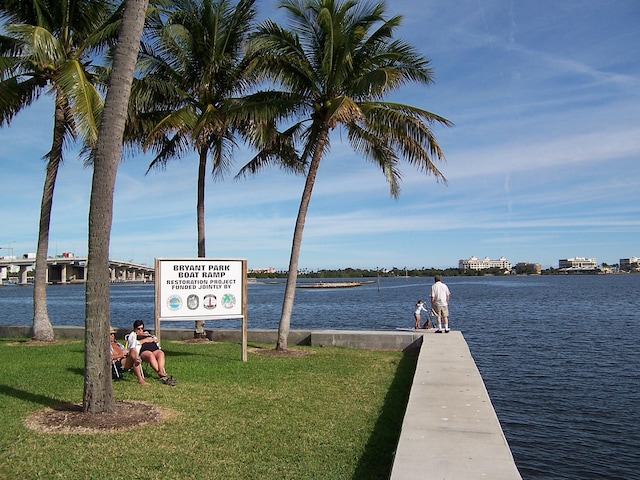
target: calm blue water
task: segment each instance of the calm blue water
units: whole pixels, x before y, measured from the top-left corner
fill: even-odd
[[[638,347],[640,336],[640,275],[610,275],[606,276],[569,276],[446,278],[452,294],[450,327],[462,331],[484,380],[523,479],[640,479],[640,357]],[[350,289],[320,290],[298,289],[291,329],[370,329],[393,330],[397,327],[411,327],[413,307],[418,298],[427,299],[432,280],[427,278],[391,279],[382,278],[379,291],[377,283]],[[139,317],[153,326],[154,291],[152,285],[113,285],[111,299],[111,316],[113,326],[128,328]],[[284,288],[284,281],[276,284],[248,285],[249,328],[277,329]],[[84,325],[84,287],[80,285],[50,286],[48,292],[49,314],[54,325]],[[30,325],[32,318],[31,287],[0,286],[0,325]],[[207,328],[239,328],[239,320],[207,322]],[[192,322],[171,324],[165,326],[191,328]]]

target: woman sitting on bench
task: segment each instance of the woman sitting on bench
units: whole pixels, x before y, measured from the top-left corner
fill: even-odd
[[[175,386],[177,382],[173,377],[167,375],[165,368],[165,355],[158,344],[156,338],[148,332],[144,332],[144,324],[142,320],[136,320],[133,325],[133,330],[127,338],[129,352],[135,351],[140,359],[149,363],[153,370],[158,373],[161,382],[168,385]]]

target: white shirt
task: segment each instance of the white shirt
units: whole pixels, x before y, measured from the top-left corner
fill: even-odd
[[[442,306],[448,306],[448,301],[450,296],[450,292],[448,288],[445,284],[440,281],[433,283],[431,290],[431,299],[433,305]]]
[[[141,348],[141,344],[137,339],[137,335],[135,331],[133,331],[128,335],[127,340],[127,346],[129,350],[136,348],[137,353],[139,353]]]
[[[417,315],[419,315],[420,314],[422,310],[426,312],[429,312],[429,310],[425,307],[424,302],[421,302],[416,304],[414,313]]]

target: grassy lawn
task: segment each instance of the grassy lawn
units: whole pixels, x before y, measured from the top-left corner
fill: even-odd
[[[288,358],[250,354],[246,363],[240,360],[241,346],[236,343],[199,344],[165,341],[163,347],[167,355],[167,371],[179,381],[176,387],[162,385],[150,369],[145,368],[150,387],[139,386],[132,374],[113,384],[117,400],[140,400],[173,410],[178,414],[168,420],[119,433],[79,435],[38,433],[25,428],[23,421],[28,415],[45,407],[67,402],[78,403],[82,401],[84,353],[82,341],[64,341],[53,345],[31,346],[12,338],[0,341],[0,479],[20,478],[109,479],[290,479],[355,480],[388,479],[416,362],[416,356],[399,352],[310,347],[296,347],[313,353],[302,357]],[[249,344],[268,348],[273,346]]]

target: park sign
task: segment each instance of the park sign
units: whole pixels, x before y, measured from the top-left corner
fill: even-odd
[[[243,326],[243,345],[246,345],[247,299],[247,261],[243,259],[179,258],[155,258],[155,333],[159,338],[161,321],[201,321],[223,319],[241,318]],[[243,359],[246,358],[243,346]]]
[[[161,320],[204,320],[242,317],[246,279],[246,260],[227,260],[203,258],[191,259],[156,259],[156,306]]]

